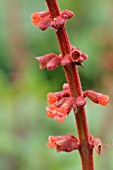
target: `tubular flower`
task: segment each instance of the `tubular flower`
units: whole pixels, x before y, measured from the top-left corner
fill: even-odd
[[[57,122],[61,123],[62,122],[66,119],[66,114],[67,116],[70,112],[73,106],[73,99],[72,99],[68,97],[67,98],[63,98],[56,103],[52,105],[46,107],[46,113],[49,118],[54,118]],[[54,98],[56,97],[52,94],[50,93],[49,95],[49,102],[53,103],[55,102],[57,98]],[[53,99],[50,99],[50,97],[53,95],[54,97]]]
[[[54,118],[57,122],[61,123],[62,122],[66,119],[67,109],[60,107],[59,109],[58,107],[54,105],[49,105],[51,106],[46,106],[46,113],[47,117],[52,118]]]
[[[48,140],[49,140],[48,144],[48,148],[56,148],[57,152],[65,151],[66,152],[70,152],[76,149],[79,149],[79,143],[77,139],[74,135],[70,134],[66,134],[68,135],[60,136],[49,136]]]
[[[58,108],[54,110],[53,109],[54,118],[57,122],[61,123],[65,121],[66,117],[66,116],[68,113],[68,109],[63,107],[59,107],[61,108]]]
[[[54,69],[59,65],[60,59],[57,55],[53,53],[50,53],[43,56],[37,57],[34,58],[40,63],[40,69],[42,69],[46,67],[47,67],[48,70],[53,70]]]
[[[43,31],[47,29],[50,25],[50,21],[53,19],[50,18],[50,14],[49,11],[44,11],[42,12],[34,12],[31,16],[32,20],[32,24],[36,26],[39,26],[37,27]]]
[[[97,92],[90,90],[86,90],[88,91],[85,91],[83,95],[84,97],[88,97],[90,99],[95,103],[99,104],[103,106],[106,106],[108,104],[109,100],[109,96],[101,94],[102,93],[97,93]]]

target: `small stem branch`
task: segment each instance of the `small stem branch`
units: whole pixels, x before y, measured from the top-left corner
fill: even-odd
[[[93,149],[90,148],[89,141],[89,135],[87,122],[86,117],[85,108],[83,107],[78,111],[77,115],[75,112],[75,116],[77,127],[79,138],[80,144],[81,146],[79,152],[81,157],[82,165],[82,169],[85,170],[94,170],[93,157]],[[77,67],[76,65],[72,64],[69,65],[64,67],[64,69],[68,83],[69,83],[70,91],[70,95],[75,98],[83,94],[82,89],[78,72]],[[63,56],[70,53],[70,43],[67,35],[66,30],[64,26],[61,26],[56,33],[60,47],[61,52]],[[51,16],[54,20],[54,18],[60,15],[60,10],[59,8],[56,0],[46,0]]]

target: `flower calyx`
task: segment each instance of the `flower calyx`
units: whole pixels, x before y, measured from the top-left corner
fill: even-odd
[[[61,15],[53,19],[52,18],[49,11],[47,10],[48,11],[38,12],[34,12],[31,16],[32,20],[32,24],[36,26],[43,31],[47,29],[49,27],[51,27],[57,30],[57,29],[65,24],[66,24],[66,20],[71,18],[75,15],[74,14],[72,11],[66,10],[63,11],[59,14]]]
[[[103,106],[107,106],[109,102],[109,96],[108,95],[104,95],[100,93],[98,93],[94,91],[90,90],[86,90],[83,94],[84,97],[88,97],[89,99],[95,103],[99,104]]]
[[[88,57],[88,55],[82,52],[77,48],[73,46],[71,46],[70,53],[70,54],[65,55],[67,56],[62,57],[62,55],[60,55],[62,59],[61,60],[61,65],[64,66],[65,66],[71,63],[75,63],[77,65],[81,65],[82,61],[83,63],[85,59],[86,60]]]
[[[74,150],[79,149],[79,144],[78,140],[75,136],[71,134],[66,134],[68,135],[60,136],[49,136],[48,140],[49,140],[48,144],[48,148],[56,148],[56,151],[59,152],[63,151],[66,152],[70,152]]]
[[[94,138],[91,134],[90,136],[90,144],[91,148],[94,148],[98,155],[100,155],[102,151],[103,145],[100,139],[101,138]]]
[[[53,70],[59,66],[60,65],[60,61],[62,59],[60,59],[58,55],[57,57],[57,55],[53,53],[48,53],[50,54],[47,54],[43,56],[35,57],[36,60],[39,61],[40,65],[40,68],[41,70],[45,68],[46,66],[48,70]]]
[[[94,148],[98,155],[100,155],[102,151],[103,147],[107,147],[112,145],[112,142],[108,144],[102,144],[102,140],[101,142],[100,138],[94,138],[91,134],[90,136],[90,144],[91,148]]]

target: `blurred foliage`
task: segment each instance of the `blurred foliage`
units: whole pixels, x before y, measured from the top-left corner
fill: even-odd
[[[79,156],[77,152],[68,153],[62,153],[58,154],[53,150],[48,149],[46,145],[48,136],[51,135],[61,135],[69,133],[77,134],[73,114],[71,114],[63,124],[59,124],[47,118],[45,114],[46,98],[46,94],[50,91],[60,91],[62,85],[66,80],[63,71],[61,67],[53,71],[48,71],[45,69],[41,71],[39,69],[39,64],[35,61],[34,57],[43,55],[47,53],[52,52],[59,54],[59,49],[54,31],[50,28],[43,32],[38,29],[31,24],[31,13],[47,9],[45,0],[30,1],[30,0],[19,1],[15,0],[5,0],[0,2],[0,24],[1,28],[0,35],[0,111],[0,170],[42,170],[62,170],[75,169],[80,170],[81,168]],[[93,135],[101,138],[104,143],[109,143],[113,138],[113,130],[112,123],[113,117],[112,113],[113,105],[113,54],[113,21],[112,23],[113,12],[112,8],[113,4],[112,0],[87,1],[79,0],[59,0],[59,4],[62,10],[66,8],[71,10],[75,13],[75,17],[67,22],[66,26],[71,44],[76,46],[89,55],[89,59],[84,64],[85,69],[79,68],[80,75],[83,89],[93,89],[110,95],[110,105],[105,108],[94,104],[87,100],[88,104],[86,108],[90,131]],[[96,169],[111,170],[113,169],[113,161],[112,163],[113,150],[112,146],[104,149],[100,158],[95,153],[95,165]]]

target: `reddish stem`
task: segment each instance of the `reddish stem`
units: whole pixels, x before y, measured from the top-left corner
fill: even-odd
[[[79,137],[80,145],[79,153],[80,153],[82,164],[82,169],[85,170],[94,170],[93,155],[93,149],[90,147],[89,140],[88,124],[87,124],[85,108],[83,107],[78,111],[77,115],[75,112],[75,116],[77,127]],[[70,91],[70,95],[73,97],[77,97],[83,94],[80,80],[77,67],[75,64],[71,64],[69,65],[64,67],[64,69],[68,83],[69,83]],[[70,44],[66,30],[64,26],[61,26],[56,33],[60,47],[60,48],[62,55],[63,56],[64,56],[70,52]],[[60,10],[59,8],[56,0],[46,0],[51,16],[53,19],[58,16],[60,15]]]

